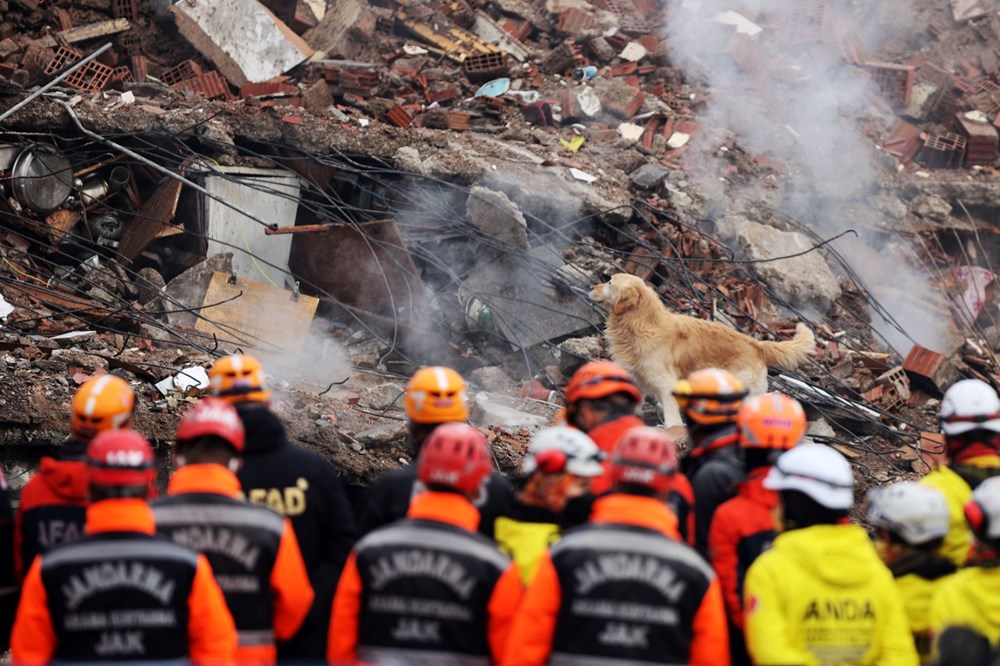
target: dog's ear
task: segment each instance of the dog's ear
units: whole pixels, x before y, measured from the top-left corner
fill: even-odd
[[[623,285],[616,290],[616,296],[612,312],[616,315],[620,315],[637,306],[639,301],[640,296],[637,288],[633,285]]]

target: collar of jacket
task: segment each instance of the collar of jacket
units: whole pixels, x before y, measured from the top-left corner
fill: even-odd
[[[453,493],[433,491],[425,491],[412,499],[407,514],[407,518],[414,519],[425,519],[450,524],[473,532],[477,530],[480,520],[480,515],[477,509],[463,496]]]
[[[188,493],[208,493],[224,495],[231,497],[240,497],[241,487],[238,477],[222,464],[191,464],[178,469],[170,479],[167,490],[167,495],[174,495]]]
[[[592,429],[586,433],[598,446],[600,450],[608,454],[612,453],[615,445],[622,435],[628,430],[634,427],[646,425],[641,419],[633,415],[628,415],[623,417],[601,424]]]
[[[748,473],[747,480],[739,483],[739,494],[744,497],[753,501],[761,503],[771,508],[777,506],[779,497],[777,492],[764,487],[763,482],[772,467],[764,466],[753,470]]]
[[[679,539],[677,518],[663,501],[654,498],[637,496],[620,493],[613,493],[595,500],[590,520],[591,524],[612,523],[636,526],[654,530],[674,539]]]
[[[694,445],[689,453],[689,457],[696,458],[703,457],[706,461],[710,453],[712,457],[729,455],[734,459],[739,460],[739,434],[735,424],[730,424],[721,427]]]
[[[137,499],[107,499],[92,504],[87,508],[85,532],[89,534],[108,532],[137,532],[151,535],[155,533],[155,524],[152,512],[145,500]]]

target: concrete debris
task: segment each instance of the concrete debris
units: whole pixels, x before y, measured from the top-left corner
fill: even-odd
[[[646,163],[641,166],[629,174],[629,181],[636,187],[649,190],[654,189],[662,183],[670,174],[670,169],[658,163]]]
[[[172,6],[171,10],[180,33],[234,85],[241,86],[246,83],[267,81],[289,70],[313,55],[313,51],[303,39],[297,35],[263,5],[255,0],[181,0]]]
[[[840,285],[821,254],[817,252],[808,252],[814,244],[799,232],[786,232],[739,217],[730,216],[720,219],[717,223],[718,231],[723,238],[728,238],[737,243],[746,259],[761,262],[754,265],[754,269],[774,292],[798,307],[811,307],[821,312],[827,312],[841,295]],[[785,259],[775,261],[779,256]]]
[[[155,386],[162,396],[167,397],[174,393],[179,393],[183,395],[196,395],[210,387],[210,381],[206,370],[200,366],[189,366],[184,368],[178,373],[159,382]]]
[[[488,248],[505,252],[512,251],[526,252],[529,248],[527,223],[523,214],[513,202],[503,193],[478,186],[471,188],[466,206],[466,213],[472,225],[495,240],[500,246],[490,244]]]
[[[472,418],[476,423],[489,426],[540,428],[551,423],[551,418],[526,412],[502,402],[499,395],[482,391],[475,394],[473,401]]]

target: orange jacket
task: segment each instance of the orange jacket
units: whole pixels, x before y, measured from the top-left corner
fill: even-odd
[[[717,511],[712,522],[708,542],[712,565],[719,578],[729,619],[737,627],[742,629],[744,625],[743,602],[743,584],[746,573],[753,561],[768,548],[776,535],[773,512],[778,503],[778,494],[763,487],[763,480],[770,468],[764,467],[751,472],[747,481],[740,484],[737,497],[724,502]]]
[[[592,492],[596,495],[611,491],[610,468],[611,458],[615,445],[624,433],[634,427],[646,425],[641,419],[632,414],[600,425],[587,433],[605,455],[604,474],[592,481]],[[695,544],[696,535],[695,531],[694,490],[688,478],[679,470],[674,476],[672,489],[669,494],[667,503],[679,521],[679,529],[682,539],[691,545]]]
[[[559,575],[549,554],[545,554],[516,616],[503,662],[504,666],[541,666],[549,662],[563,597]],[[728,645],[728,634],[721,592],[717,579],[713,576],[701,600],[690,628],[691,641],[688,663],[693,666],[729,666],[730,660]],[[676,540],[678,536],[675,516],[657,499],[619,494],[612,494],[596,501],[590,523],[642,527],[659,533]],[[574,532],[569,532],[559,544],[566,544]],[[688,561],[699,556],[691,549]]]
[[[235,626],[207,560],[199,554],[192,585],[187,600],[188,621],[187,625],[189,658],[198,666],[222,666],[233,664],[237,640]],[[11,638],[12,662],[20,665],[39,666],[50,662],[58,649],[58,629],[53,623],[42,573],[44,555],[35,559],[26,577]],[[151,510],[144,501],[135,499],[109,499],[92,504],[87,510],[86,533],[92,535],[114,532],[133,532],[152,536],[155,532]],[[155,659],[155,655],[147,655],[148,660]]]
[[[276,559],[269,578],[274,607],[274,637],[279,640],[286,640],[292,637],[298,630],[310,609],[314,595],[292,525],[288,518],[283,518],[284,530],[281,536]],[[171,478],[167,489],[168,495],[174,496],[192,493],[218,494],[235,499],[241,498],[241,487],[237,476],[224,466],[216,464],[194,464],[178,469]],[[237,648],[236,661],[241,666],[249,666],[255,664],[275,664],[277,657],[276,645],[241,645]]]
[[[85,512],[87,505],[87,486],[86,463],[76,460],[61,460],[46,456],[41,461],[39,470],[22,488],[19,505],[15,518],[14,549],[15,572],[19,580],[23,579],[26,570],[38,554],[42,554],[53,547],[79,539],[82,535]]]
[[[390,526],[375,531],[359,543],[351,554],[341,576],[334,600],[328,638],[327,660],[332,664],[353,663],[358,659],[359,639],[359,620],[362,610],[363,583],[357,567],[357,551],[374,537],[394,528]],[[509,631],[523,591],[519,571],[515,563],[509,562],[492,589],[486,612],[489,621],[486,630],[489,647],[494,663],[499,663],[508,640]],[[416,496],[412,501],[406,517],[410,520],[432,521],[470,532],[470,538],[477,541],[483,538],[475,534],[479,519],[479,513],[468,500],[456,494],[429,491]]]

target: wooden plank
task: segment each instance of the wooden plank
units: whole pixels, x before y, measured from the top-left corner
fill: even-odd
[[[57,33],[59,37],[67,43],[72,44],[127,31],[131,28],[130,22],[125,17],[76,27]],[[57,44],[55,37],[48,35],[34,42],[34,43],[46,48],[54,48]]]
[[[210,335],[214,333],[222,340],[231,341],[245,347],[269,350],[300,350],[305,343],[319,300],[308,295],[301,295],[294,301],[290,291],[245,279],[237,279],[234,284],[229,284],[229,274],[215,272],[204,299],[201,315],[195,326],[196,330]]]
[[[175,215],[182,186],[181,182],[172,178],[165,180],[144,203],[137,215],[128,222],[123,232],[119,246],[119,254],[131,262],[149,246],[155,239],[184,232],[182,226],[169,224]]]

